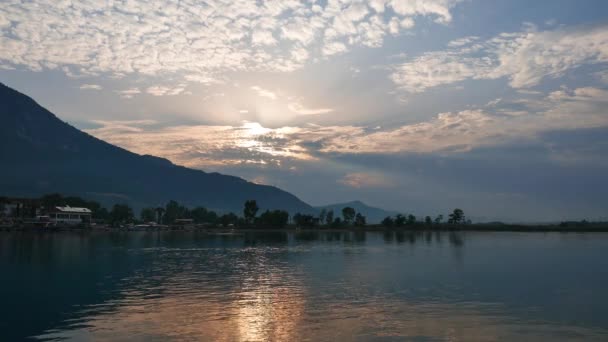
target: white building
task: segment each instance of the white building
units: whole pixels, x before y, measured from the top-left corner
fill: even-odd
[[[68,206],[62,207],[57,206],[50,214],[50,220],[57,225],[72,225],[89,224],[91,220],[92,211],[87,208],[72,207]]]

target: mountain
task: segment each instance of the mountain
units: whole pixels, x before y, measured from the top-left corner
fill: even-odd
[[[11,196],[37,196],[54,192],[97,200],[104,204],[127,203],[137,208],[162,204],[172,199],[190,206],[199,205],[222,212],[229,211],[241,213],[245,200],[256,199],[261,209],[282,209],[291,212],[314,213],[314,209],[293,195],[275,187],[255,184],[240,178],[216,173],[208,173],[176,165],[165,159],[152,156],[142,156],[102,141],[65,123],[30,98],[0,83],[0,195]]]
[[[397,214],[397,212],[387,211],[383,209],[378,208],[369,206],[364,203],[360,201],[353,201],[351,202],[341,203],[315,207],[315,209],[320,210],[324,209],[329,210],[333,210],[336,215],[340,216],[341,212],[344,207],[352,207],[356,212],[360,213],[366,217],[368,223],[380,223],[385,217],[389,216],[393,216]]]

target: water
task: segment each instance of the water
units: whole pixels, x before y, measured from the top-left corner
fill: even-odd
[[[505,341],[608,340],[608,234],[510,233],[399,233],[259,232],[236,235],[212,235],[188,232],[139,232],[135,233],[64,233],[48,234],[0,233],[0,340],[13,341],[28,337],[34,340],[136,341],[272,341]]]

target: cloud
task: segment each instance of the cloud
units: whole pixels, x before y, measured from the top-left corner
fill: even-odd
[[[253,86],[249,88],[258,94],[258,96],[268,98],[272,100],[276,100],[278,98],[277,94],[269,90],[262,88],[258,86]]]
[[[140,88],[130,88],[125,90],[117,91],[117,92],[122,98],[129,99],[133,98],[136,95],[140,94],[142,92],[138,89]]]
[[[596,72],[594,75],[603,83],[608,84],[608,70],[602,70],[604,71]]]
[[[114,122],[96,121],[103,127],[87,130],[90,134],[138,153],[157,155],[168,158],[178,164],[202,168],[245,164],[268,165],[283,165],[290,160],[310,161],[339,155],[456,154],[486,147],[500,146],[524,142],[533,142],[546,132],[608,127],[608,116],[604,113],[608,102],[608,90],[590,87],[558,90],[542,98],[517,104],[524,107],[514,113],[508,100],[494,101],[491,106],[479,109],[442,113],[429,120],[388,129],[359,126],[325,126],[309,124],[295,127],[289,126],[274,128],[265,127],[255,122],[245,122],[239,126],[218,126],[210,125],[159,127],[148,122]]]
[[[95,84],[82,84],[79,88],[83,90],[101,90],[102,88],[102,86]]]
[[[450,41],[448,44],[449,47],[461,47],[467,45],[469,45],[474,42],[480,39],[476,36],[469,36],[467,37],[466,37]]]
[[[322,51],[324,56],[330,56],[342,53],[347,51],[347,48],[345,44],[340,42],[334,41],[325,44]]]
[[[315,158],[296,140],[290,141],[288,137],[301,129],[286,127],[275,129],[266,128],[255,122],[245,122],[240,126],[221,126],[213,125],[158,127],[150,126],[155,122],[145,121],[93,121],[103,127],[86,130],[90,134],[140,154],[149,154],[165,157],[177,164],[200,168],[211,168],[220,166],[252,164],[264,165],[269,164],[279,164],[284,160],[310,160]]]
[[[152,125],[157,124],[157,122],[153,120],[94,120],[91,122],[102,127],[91,130],[97,134],[118,134],[116,135],[143,132],[144,132],[145,128]]]
[[[184,93],[185,93],[185,85],[180,85],[175,87],[155,86],[148,87],[146,90],[147,93],[154,96],[171,96],[178,95]]]
[[[320,152],[349,154],[372,153],[388,154],[409,153],[458,153],[482,147],[503,145],[510,143],[536,139],[542,132],[585,129],[601,127],[608,127],[608,117],[605,113],[605,107],[608,102],[608,90],[590,87],[584,87],[571,90],[567,89],[554,92],[540,100],[519,103],[524,106],[524,110],[513,112],[505,101],[495,102],[494,106],[501,104],[507,107],[482,110],[468,110],[452,113],[442,113],[431,120],[403,126],[392,130],[382,130],[374,131],[364,130],[346,135],[337,135],[325,140]]]
[[[268,178],[264,176],[260,175],[251,179],[250,182],[257,184],[266,185],[268,185],[272,183],[270,183]]]
[[[298,102],[288,103],[288,109],[300,115],[313,115],[326,114],[334,111],[333,109],[329,108],[319,108],[313,109],[304,107],[301,103]]]
[[[396,13],[403,16],[428,15],[436,17],[436,21],[442,23],[449,23],[452,18],[450,11],[450,8],[454,6],[461,1],[457,0],[438,0],[418,1],[388,0],[388,5],[393,8]]]
[[[428,53],[396,66],[391,76],[394,83],[401,89],[410,93],[420,93],[430,88],[471,79],[477,80],[507,78],[512,88],[528,88],[537,85],[545,78],[557,78],[562,76],[569,70],[588,64],[608,63],[608,26],[591,29],[585,28],[567,29],[539,32],[530,30],[517,33],[504,33],[481,43],[473,36],[450,42],[447,50]]]
[[[349,173],[339,180],[338,179],[338,183],[345,185],[349,187],[358,188],[372,188],[387,187],[391,185],[391,182],[383,175],[375,173],[370,173],[358,172],[356,173]]]
[[[254,46],[265,45],[276,45],[277,41],[274,37],[271,31],[253,31],[251,41]]]
[[[210,0],[202,3],[196,0],[168,1],[91,1],[59,2],[52,0],[38,0],[34,3],[13,1],[5,4],[0,8],[0,60],[4,67],[20,66],[32,70],[59,69],[71,75],[104,75],[122,77],[131,74],[154,77],[170,75],[194,82],[219,82],[228,74],[235,71],[271,71],[288,72],[302,68],[306,61],[346,52],[357,46],[377,47],[382,45],[384,36],[389,32],[395,34],[399,27],[387,23],[399,21],[401,28],[412,28],[415,20],[431,19],[443,24],[451,21],[451,10],[459,1],[453,0],[404,1],[400,0],[363,2],[358,0],[329,1],[325,4],[292,0],[278,1],[236,1]]]

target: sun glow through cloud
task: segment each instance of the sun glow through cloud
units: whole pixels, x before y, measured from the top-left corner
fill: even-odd
[[[589,0],[584,7],[574,0],[539,0],[533,12],[520,1],[489,2],[464,0],[338,0],[318,1],[278,0],[142,1],[90,1],[10,0],[0,3],[0,81],[28,94],[68,122],[95,136],[135,152],[164,157],[180,165],[233,174],[283,187],[312,202],[327,202],[321,193],[329,186],[335,186],[334,199],[362,198],[389,206],[414,200],[415,184],[442,184],[464,203],[486,203],[488,198],[527,198],[531,203],[538,192],[547,199],[569,200],[551,193],[557,187],[541,176],[563,170],[560,183],[581,183],[606,171],[608,117],[605,109],[608,96],[608,47],[607,2]],[[477,183],[461,188],[470,178],[440,172],[457,161],[474,164],[469,171]],[[520,178],[530,174],[529,184],[542,184],[542,189],[531,186],[507,194],[503,184],[523,184]],[[373,194],[388,187],[383,178],[399,190],[385,197]],[[514,164],[527,170],[524,176],[506,172]],[[599,207],[598,201],[589,199],[578,208]],[[596,180],[594,187],[578,184],[590,192],[606,184]],[[309,182],[324,184],[323,188],[313,188]]]

